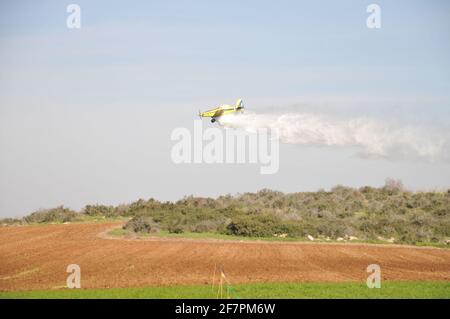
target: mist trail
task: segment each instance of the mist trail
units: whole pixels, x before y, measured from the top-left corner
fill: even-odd
[[[300,145],[342,147],[355,147],[360,150],[356,153],[362,157],[381,157],[391,159],[423,159],[431,161],[440,160],[450,162],[450,138],[448,132],[437,127],[417,126],[402,123],[362,117],[349,119],[344,119],[322,114],[306,113],[289,113],[283,114],[253,113],[247,112],[233,116],[225,116],[220,119],[220,124],[225,127],[242,129],[248,132],[255,132],[259,129],[264,128],[277,130],[281,142]]]

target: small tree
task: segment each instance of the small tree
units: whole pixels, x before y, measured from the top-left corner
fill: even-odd
[[[405,190],[402,182],[400,179],[396,179],[388,178],[385,181],[385,186],[382,188],[390,195],[392,195],[397,194]]]

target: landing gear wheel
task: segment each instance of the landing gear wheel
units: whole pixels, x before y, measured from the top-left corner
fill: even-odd
[[[216,119],[212,118],[211,120],[211,124],[212,123],[216,122]]]

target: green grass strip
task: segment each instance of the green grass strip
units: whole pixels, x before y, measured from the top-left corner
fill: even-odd
[[[381,288],[369,289],[365,284],[359,283],[275,283],[240,284],[233,285],[229,290],[231,297],[236,299],[243,298],[445,298],[450,299],[450,281],[436,282],[390,282],[382,282]],[[169,298],[217,298],[217,286],[213,292],[211,285],[180,286],[175,286],[132,288],[94,289],[69,289],[28,291],[0,292],[0,298],[62,298],[66,299],[77,298],[150,298],[162,299]],[[224,298],[228,288],[224,287]]]

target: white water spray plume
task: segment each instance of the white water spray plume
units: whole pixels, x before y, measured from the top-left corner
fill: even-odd
[[[389,159],[420,159],[430,161],[442,160],[450,163],[450,141],[449,132],[441,128],[403,124],[398,122],[390,122],[363,117],[350,119],[344,119],[321,114],[305,113],[267,114],[247,113],[230,116],[225,116],[220,119],[220,123],[223,127],[242,129],[248,132],[256,132],[259,128],[276,129],[281,142],[293,144],[315,146],[346,147],[355,147],[360,150],[356,153],[362,157],[381,157]]]

